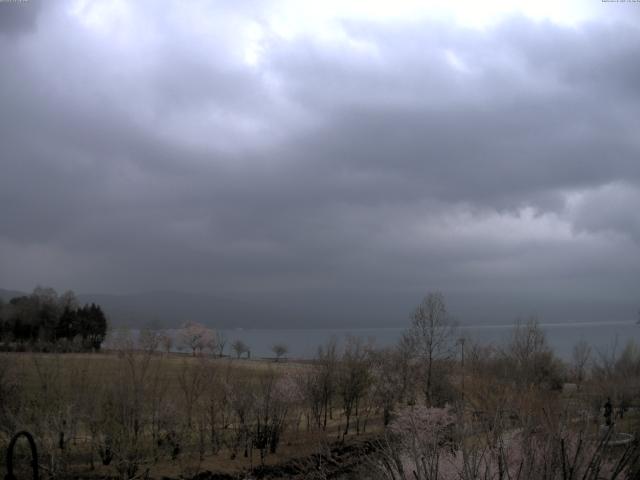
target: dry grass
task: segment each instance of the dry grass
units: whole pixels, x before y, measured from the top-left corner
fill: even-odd
[[[62,373],[61,381],[68,380],[68,376],[83,372],[100,377],[107,380],[122,367],[118,351],[99,353],[70,353],[66,354],[26,352],[22,353],[0,353],[0,355],[15,365],[13,372],[17,375],[20,385],[30,391],[39,385],[39,373],[48,373],[54,370]],[[163,378],[169,381],[170,389],[177,389],[177,378],[183,368],[204,361],[221,371],[230,370],[233,375],[246,376],[258,376],[271,372],[284,374],[289,373],[302,372],[309,368],[309,363],[289,361],[279,361],[239,359],[229,357],[219,358],[187,355],[174,353],[166,354],[157,353],[152,355],[152,361],[161,362]]]
[[[92,392],[98,397],[121,377],[128,362],[143,361],[145,353],[124,354],[114,351],[101,353],[75,353],[63,354],[41,353],[0,353],[0,361],[10,364],[12,379],[19,387],[23,411],[18,422],[19,427],[34,431],[42,451],[55,445],[56,432],[53,426],[48,434],[48,441],[38,436],[44,424],[28,419],[31,415],[56,415],[57,410],[45,413],[41,402],[55,387],[62,402],[72,405],[78,396],[90,396],[94,387],[100,385],[100,393]],[[178,378],[190,367],[200,365],[204,362],[221,376],[234,379],[245,378],[255,382],[261,377],[271,374],[300,374],[311,368],[309,363],[286,361],[253,360],[229,358],[206,358],[180,354],[156,354],[148,357],[158,373],[158,381],[166,384],[165,396],[170,399],[169,404],[181,405],[184,400]],[[193,451],[183,446],[183,452],[178,460],[171,460],[166,454],[154,461],[144,461],[142,468],[148,468],[153,479],[165,476],[176,478],[186,473],[208,470],[236,475],[260,464],[260,456],[255,448],[247,458],[240,452],[232,460],[231,449],[224,447],[214,455],[208,448],[203,460]],[[326,432],[314,431],[306,428],[307,423],[301,407],[291,411],[288,418],[288,425],[277,452],[266,457],[265,464],[274,465],[297,459],[303,459],[322,450],[328,444],[341,439],[343,420],[337,407]],[[81,474],[102,475],[114,475],[113,466],[104,467],[94,453],[95,470],[89,470],[91,442],[87,427],[80,425],[69,447],[68,460],[72,463],[70,470]],[[364,438],[382,428],[379,418],[371,418],[367,426],[369,432],[358,438]],[[69,418],[80,417],[85,424],[91,412],[72,411],[67,413]],[[100,397],[90,401],[100,406]]]

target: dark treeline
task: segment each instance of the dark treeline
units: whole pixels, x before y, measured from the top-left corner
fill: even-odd
[[[0,300],[0,338],[6,346],[11,346],[19,350],[31,350],[82,351],[99,350],[107,331],[107,319],[101,307],[93,303],[81,306],[71,290],[59,296],[54,289],[38,287],[29,295],[14,297],[7,304]]]

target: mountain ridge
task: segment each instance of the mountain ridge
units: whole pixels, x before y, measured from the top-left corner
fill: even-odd
[[[146,326],[152,326],[160,328],[174,328],[191,321],[219,328],[290,327],[295,326],[295,319],[299,317],[294,312],[275,306],[262,303],[240,300],[213,294],[171,291],[150,291],[130,294],[76,293],[76,297],[81,304],[94,303],[101,305],[113,326],[120,327],[140,328]],[[7,302],[13,297],[25,295],[30,293],[0,288],[0,298]]]

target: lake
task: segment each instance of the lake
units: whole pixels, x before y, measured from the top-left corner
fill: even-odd
[[[236,340],[241,340],[251,348],[252,357],[272,357],[271,347],[277,343],[287,344],[290,358],[310,358],[314,356],[319,345],[324,344],[335,336],[341,344],[350,335],[372,340],[378,346],[389,346],[395,344],[406,329],[402,328],[371,328],[369,329],[244,329],[220,330],[227,338],[226,355],[231,353],[230,344]],[[549,324],[540,324],[547,337],[548,342],[559,356],[565,359],[570,358],[573,347],[579,340],[584,340],[590,344],[594,354],[610,352],[615,348],[620,351],[630,339],[640,343],[640,325],[629,321],[624,322],[604,322]],[[474,326],[464,325],[459,327],[458,334],[484,344],[492,343],[498,345],[504,344],[513,332],[513,325],[486,325]]]

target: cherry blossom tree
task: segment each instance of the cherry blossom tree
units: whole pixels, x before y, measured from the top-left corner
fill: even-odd
[[[215,332],[212,330],[200,324],[193,322],[187,322],[182,328],[179,335],[181,340],[182,345],[191,350],[194,357],[199,353],[202,353],[202,350],[215,343]]]

